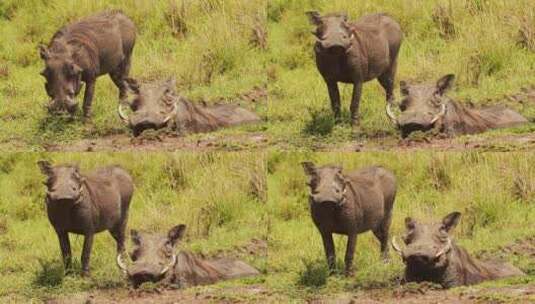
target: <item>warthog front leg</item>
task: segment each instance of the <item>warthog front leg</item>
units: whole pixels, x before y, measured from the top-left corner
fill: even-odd
[[[345,274],[349,276],[350,275],[352,274],[352,266],[355,248],[356,247],[357,235],[355,234],[349,234],[347,243],[345,259]]]
[[[338,85],[336,81],[328,81],[327,84],[329,96],[330,97],[331,107],[334,114],[335,120],[337,123],[340,122],[341,118],[341,112],[340,107],[341,109],[340,95]]]
[[[63,263],[66,271],[70,269],[72,260],[70,242],[69,237],[67,232],[63,231],[56,231],[59,240]]]
[[[327,232],[320,232],[321,234],[325,252],[329,269],[332,271],[335,269],[335,264],[336,260],[334,243],[333,241],[332,234]]]
[[[94,234],[92,232],[86,234],[84,240],[83,249],[81,258],[82,264],[82,276],[88,276],[89,274],[89,264],[93,241]]]
[[[363,85],[361,81],[358,81],[354,83],[352,98],[350,108],[352,124],[353,127],[357,127],[360,123],[359,118],[359,108],[362,90]]]
[[[93,80],[88,80],[86,83],[86,87],[84,95],[83,108],[83,114],[85,118],[89,118],[91,115],[91,107],[95,89],[96,79],[91,79]]]

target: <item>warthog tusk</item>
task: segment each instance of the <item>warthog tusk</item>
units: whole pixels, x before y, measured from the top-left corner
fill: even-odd
[[[163,269],[162,270],[160,273],[160,275],[163,275],[167,273],[169,269],[175,265],[177,260],[176,254],[173,254],[171,262]]]
[[[452,239],[448,238],[448,242],[445,247],[442,248],[435,256],[435,258],[437,258],[444,254],[445,253],[449,252],[450,251],[452,246],[451,241],[451,240]]]
[[[119,103],[118,108],[118,114],[119,116],[123,122],[128,123],[128,117],[123,111],[123,104],[121,103]]]
[[[394,236],[391,241],[391,244],[394,250],[402,257],[403,257],[403,252],[398,245],[396,241],[396,239]]]
[[[126,266],[122,260],[122,258],[121,254],[118,254],[116,258],[116,261],[117,265],[126,276],[128,273],[127,267]]]
[[[173,104],[173,108],[170,112],[172,113],[170,114],[165,118],[164,123],[165,124],[170,120],[176,116],[177,105],[176,102]]]
[[[443,102],[441,105],[441,111],[435,116],[431,122],[431,124],[434,124],[435,122],[446,114],[446,106]]]
[[[398,121],[394,113],[391,108],[391,103],[387,103],[386,108],[386,113],[387,115],[390,119],[396,126],[399,125]]]

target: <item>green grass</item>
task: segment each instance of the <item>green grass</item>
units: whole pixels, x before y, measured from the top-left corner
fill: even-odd
[[[31,300],[39,301],[53,296],[97,289],[120,288],[127,286],[115,264],[115,242],[107,232],[97,234],[91,259],[92,278],[86,280],[80,277],[80,257],[83,237],[70,234],[75,264],[73,274],[64,275],[57,238],[47,219],[44,202],[44,179],[35,162],[44,158],[56,163],[79,163],[83,171],[105,164],[118,164],[130,171],[135,183],[135,191],[130,210],[129,227],[149,231],[160,231],[164,233],[173,226],[180,223],[187,224],[186,240],[180,246],[198,253],[209,255],[224,251],[236,253],[237,248],[246,245],[253,239],[266,240],[267,228],[265,165],[262,155],[241,153],[209,154],[174,154],[170,153],[124,154],[77,153],[67,154],[12,153],[0,156],[0,187],[3,191],[0,201],[1,226],[0,233],[0,302],[27,302]],[[266,273],[266,262],[264,256],[240,254],[243,258],[262,271]],[[239,286],[261,282],[262,277],[251,280],[225,282],[226,286]]]
[[[93,104],[93,118],[91,123],[81,123],[81,112],[72,120],[50,116],[45,109],[48,98],[44,89],[44,79],[38,74],[44,67],[38,53],[38,45],[49,41],[55,31],[65,24],[108,8],[119,8],[134,20],[138,30],[138,36],[133,56],[131,75],[143,81],[165,79],[172,76],[176,77],[179,92],[193,100],[202,99],[212,101],[237,102],[241,94],[251,91],[256,87],[264,87],[266,82],[265,65],[267,58],[262,35],[254,35],[255,31],[261,33],[265,32],[266,9],[265,0],[238,1],[208,0],[198,1],[170,0],[154,1],[150,0],[132,1],[121,0],[79,1],[56,0],[50,1],[28,1],[6,0],[0,2],[0,120],[2,127],[0,142],[4,150],[42,150],[42,145],[50,143],[66,143],[84,138],[96,138],[112,134],[130,134],[116,114],[118,91],[107,75],[98,79]],[[265,120],[267,111],[265,103],[250,105]],[[246,134],[258,128],[235,128],[231,134]],[[83,97],[83,90],[78,99],[80,104]]]
[[[347,0],[270,0],[268,4],[268,21],[270,56],[267,68],[269,93],[269,133],[278,146],[289,149],[313,150],[323,147],[331,147],[357,140],[379,137],[378,142],[399,136],[384,114],[385,100],[384,92],[376,80],[365,84],[361,101],[361,130],[355,134],[351,131],[349,115],[345,114],[342,125],[336,126],[330,117],[332,113],[326,87],[315,65],[313,50],[314,36],[310,33],[313,29],[304,13],[310,10],[317,10],[321,12],[346,11],[353,21],[362,15],[385,11],[400,23],[405,36],[400,53],[397,80],[432,83],[445,74],[452,73],[457,75],[456,88],[448,95],[462,101],[469,100],[476,104],[486,103],[487,99],[506,104],[522,113],[532,122],[535,118],[535,107],[528,103],[524,104],[505,102],[504,95],[517,93],[523,87],[535,84],[535,54],[532,46],[535,40],[529,29],[535,25],[534,13],[535,3],[529,0],[511,1],[480,1],[394,0],[363,0],[358,2]],[[353,86],[340,84],[342,108],[348,110]],[[501,133],[516,134],[518,129],[509,129]],[[400,95],[396,88],[396,97]],[[533,129],[533,122],[528,125]]]
[[[484,283],[489,287],[534,283],[535,260],[526,253],[516,255],[509,252],[501,253],[500,248],[521,239],[535,235],[535,227],[531,224],[535,214],[535,170],[532,165],[535,160],[535,155],[519,153],[428,153],[280,153],[274,152],[268,156],[268,205],[271,224],[268,261],[269,269],[267,283],[274,291],[286,295],[289,301],[321,295],[327,296],[346,292],[353,293],[367,289],[395,287],[402,273],[403,266],[399,258],[391,252],[392,262],[384,265],[379,255],[379,243],[371,233],[359,235],[354,264],[356,275],[346,279],[338,270],[334,276],[328,276],[321,238],[310,217],[306,181],[300,162],[310,159],[318,164],[334,163],[341,164],[348,170],[370,165],[382,165],[394,172],[398,180],[398,193],[395,201],[391,234],[399,237],[404,231],[403,218],[410,216],[423,221],[438,221],[452,211],[462,211],[462,219],[454,234],[456,240],[472,254],[485,251],[493,256],[503,257],[530,275],[522,278]],[[337,269],[342,271],[346,240],[345,236],[335,236],[335,244],[337,251]]]

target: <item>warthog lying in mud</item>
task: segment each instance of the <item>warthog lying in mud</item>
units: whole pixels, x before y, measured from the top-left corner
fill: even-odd
[[[357,234],[371,230],[380,242],[381,246],[381,255],[384,260],[388,260],[388,246],[389,230],[397,186],[395,176],[389,171],[381,167],[368,167],[360,170],[343,173],[341,167],[332,165],[317,167],[312,162],[302,162],[303,167],[310,180],[308,184],[310,188],[309,200],[312,218],[322,237],[328,264],[331,271],[335,266],[335,250],[332,235],[333,233],[347,235],[348,237],[345,259],[345,272],[350,275],[356,242]]]
[[[83,105],[84,117],[90,116],[91,105],[94,93],[96,78],[108,73],[119,90],[119,97],[122,101],[126,96],[126,86],[124,82],[129,73],[132,52],[134,47],[136,36],[136,29],[134,23],[120,11],[107,11],[81,20],[75,23],[65,26],[55,33],[48,47],[40,45],[40,55],[46,66],[41,75],[46,78],[45,88],[48,95],[52,100],[49,105],[49,110],[53,112],[62,111],[67,111],[72,114],[76,111],[77,104],[74,98],[80,93],[82,80],[86,85]]]
[[[156,233],[148,233],[131,230],[131,237],[135,247],[131,254],[132,264],[127,266],[121,256],[117,256],[117,265],[126,275],[135,288],[145,282],[159,282],[176,285],[182,288],[198,285],[212,284],[218,281],[258,275],[259,271],[244,262],[238,260],[222,258],[216,259],[201,259],[186,251],[175,252],[175,247],[184,234],[186,226],[181,224],[170,229],[167,235]]]
[[[445,217],[440,223],[430,224],[422,224],[409,217],[405,218],[406,233],[402,239],[407,246],[403,249],[395,242],[395,237],[392,241],[392,246],[401,256],[406,266],[405,271],[405,281],[410,282],[416,282],[427,281],[439,284],[446,288],[463,285],[476,284],[483,281],[512,276],[523,275],[522,271],[509,264],[494,262],[483,262],[471,257],[465,249],[459,246],[451,239],[449,232],[458,224],[461,214],[457,212],[453,212]]]
[[[108,230],[116,241],[118,254],[123,253],[125,249],[124,244],[129,205],[132,197],[134,188],[132,179],[126,171],[117,166],[104,167],[87,174],[81,174],[78,166],[68,165],[52,166],[48,161],[39,161],[38,164],[43,174],[47,176],[46,184],[47,188],[45,202],[49,220],[58,236],[64,264],[66,269],[70,268],[71,262],[71,248],[68,233],[85,235],[81,259],[83,275],[89,275],[89,263],[94,234]]]
[[[418,131],[426,131],[436,128],[441,132],[451,136],[457,135],[478,133],[486,131],[487,129],[509,127],[528,122],[525,117],[514,111],[503,106],[494,106],[477,109],[468,108],[449,98],[445,94],[452,86],[455,76],[450,74],[439,79],[435,85],[409,85],[403,81],[400,84],[400,88],[403,98],[400,104],[401,114],[397,117],[388,104],[387,106],[387,114],[400,131],[403,137],[408,136],[411,132]]]
[[[359,121],[358,113],[363,83],[377,78],[379,82],[386,92],[386,98],[388,105],[394,101],[394,84],[397,66],[397,59],[403,36],[400,26],[396,21],[384,14],[376,14],[364,16],[356,22],[349,22],[346,14],[333,13],[322,16],[317,12],[306,12],[311,22],[317,27],[313,33],[317,38],[314,48],[317,67],[327,86],[333,112],[336,120],[340,121],[340,96],[338,86],[338,82],[353,84],[353,92],[350,109],[353,126],[358,125]]]
[[[168,126],[172,126],[176,130],[178,134],[199,133],[214,131],[220,128],[249,123],[259,122],[260,118],[254,113],[237,105],[225,104],[208,106],[203,104],[196,104],[189,101],[176,93],[176,86],[174,78],[161,83],[157,83],[140,85],[133,79],[128,79],[127,82],[129,87],[135,95],[133,101],[129,105],[133,113],[128,116],[125,112],[122,104],[119,105],[118,112],[120,117],[133,131],[134,136],[140,135],[144,130],[151,129],[160,129]]]

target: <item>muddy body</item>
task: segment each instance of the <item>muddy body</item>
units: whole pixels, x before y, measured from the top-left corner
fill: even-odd
[[[524,275],[521,270],[507,263],[492,261],[481,261],[473,257],[463,248],[457,245],[451,238],[449,233],[457,224],[460,218],[460,212],[453,212],[444,218],[441,223],[431,224],[422,224],[411,218],[405,218],[406,232],[403,238],[406,247],[402,249],[393,241],[394,249],[400,254],[406,266],[404,278],[406,282],[419,282],[426,281],[439,284],[446,288],[464,285],[476,284],[484,281],[513,276]]]
[[[391,117],[404,138],[414,131],[421,131],[425,132],[434,129],[449,136],[454,136],[458,135],[480,133],[490,129],[510,127],[520,125],[529,121],[514,110],[501,105],[490,106],[478,108],[470,107],[461,104],[450,98],[445,94],[453,85],[454,75],[446,75],[437,81],[436,85],[409,85],[405,82],[401,82],[401,93],[403,98],[400,104],[401,113],[397,116],[390,112]]]
[[[340,120],[341,113],[340,96],[338,82],[353,84],[353,91],[350,109],[353,126],[359,123],[358,113],[363,83],[377,79],[385,90],[387,103],[392,103],[394,99],[394,84],[397,67],[398,54],[400,49],[403,35],[400,26],[395,20],[384,14],[376,14],[364,16],[356,22],[349,22],[345,14],[329,14],[321,17],[318,12],[309,12],[308,15],[312,23],[317,26],[315,33],[317,40],[314,47],[317,67],[327,86],[332,109],[336,120]]]
[[[178,286],[184,288],[200,285],[212,284],[219,281],[258,275],[259,271],[242,261],[228,258],[208,259],[202,258],[186,251],[175,252],[175,247],[185,231],[185,225],[177,225],[170,230],[167,235],[155,233],[146,233],[132,230],[132,240],[135,246],[131,255],[132,259],[132,265],[126,266],[122,260],[118,259],[118,264],[135,288],[145,282],[161,282],[162,284]]]
[[[47,194],[45,199],[48,218],[58,237],[65,267],[69,268],[71,264],[71,251],[68,233],[85,235],[81,261],[83,274],[89,274],[89,263],[94,234],[107,230],[116,241],[118,254],[124,252],[125,232],[128,216],[128,211],[134,188],[132,178],[124,169],[116,166],[104,167],[87,174],[81,174],[76,166],[65,165],[53,166],[43,160],[39,164],[43,173],[47,176]]]
[[[384,260],[388,259],[388,247],[389,231],[392,215],[392,210],[397,188],[395,176],[389,171],[381,167],[369,167],[346,173],[342,173],[342,168],[335,166],[315,167],[312,163],[307,162],[303,164],[306,174],[310,177],[310,192],[309,200],[312,219],[321,234],[329,268],[334,269],[336,258],[332,234],[340,234],[348,236],[345,260],[345,273],[350,273],[352,269],[352,264],[356,243],[357,235],[371,230],[381,243],[381,254]]]
[[[126,115],[120,105],[119,110],[119,115],[128,126],[132,129],[134,136],[140,135],[144,130],[151,129],[159,129],[167,127],[171,127],[180,135],[184,135],[192,133],[201,133],[214,131],[221,128],[251,123],[259,122],[260,118],[253,112],[239,106],[230,104],[210,105],[194,103],[177,94],[175,81],[171,79],[162,83],[157,83],[145,85],[139,85],[134,79],[129,79],[128,83],[131,90],[135,95],[133,100],[129,105],[132,112],[129,116]]]
[[[125,80],[128,76],[131,62],[131,57],[136,38],[136,29],[134,23],[120,11],[108,11],[86,18],[62,28],[56,32],[48,46],[40,46],[40,54],[45,63],[45,68],[42,74],[46,79],[45,89],[51,100],[48,108],[53,112],[66,110],[73,115],[77,105],[75,98],[81,90],[81,81],[86,84],[83,105],[84,116],[89,117],[97,78],[102,75],[109,74],[114,83],[119,88],[119,97],[122,101],[126,96],[126,87]]]

